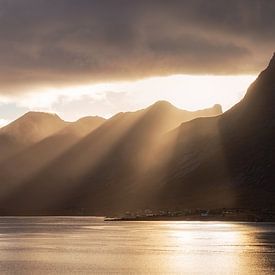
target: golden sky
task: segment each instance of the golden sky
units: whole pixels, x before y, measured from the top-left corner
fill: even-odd
[[[0,124],[14,119],[28,110],[42,110],[56,112],[65,119],[72,120],[84,115],[99,115],[108,117],[119,111],[127,111],[145,107],[157,100],[165,99],[179,107],[187,109],[205,108],[216,103],[221,103],[225,111],[242,97],[248,85],[265,66],[274,50],[275,6],[273,1],[248,0],[229,1],[181,0],[168,1],[164,0],[115,1],[97,0],[61,0],[57,1],[41,0],[10,1],[0,0]]]

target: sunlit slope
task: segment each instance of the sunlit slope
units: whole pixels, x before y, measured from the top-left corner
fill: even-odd
[[[15,188],[10,198],[4,203],[17,211],[20,207],[20,211],[62,211],[66,209],[74,209],[83,208],[93,210],[112,206],[109,198],[115,200],[117,193],[121,194],[122,188],[125,195],[131,187],[131,182],[147,171],[153,161],[154,151],[157,148],[163,134],[178,126],[183,122],[201,116],[214,116],[221,113],[220,106],[196,112],[190,112],[178,109],[167,102],[158,102],[146,109],[135,112],[119,114],[110,119],[54,160],[48,163],[47,167]]]
[[[0,170],[0,182],[2,183],[1,188],[0,197],[5,197],[17,187],[24,183],[27,180],[32,177],[42,169],[48,165],[56,158],[76,143],[82,138],[91,132],[105,122],[105,118],[95,117],[84,117],[75,122],[68,123],[60,130],[38,142],[32,144],[23,149],[19,152],[3,161]],[[21,136],[19,132],[17,136]]]
[[[18,152],[22,149],[30,145],[40,141],[45,138],[59,131],[66,126],[66,122],[65,122],[59,117],[55,114],[52,114],[40,112],[29,112],[24,115],[18,119],[14,121],[8,125],[0,129],[0,161],[5,159],[7,157]]]
[[[219,107],[215,106],[211,109],[192,113],[181,110],[166,102],[158,102],[146,109],[135,112],[118,114],[105,122],[76,142],[67,147],[57,156],[49,161],[37,172],[32,174],[19,184],[14,183],[15,188],[1,202],[0,208],[4,214],[74,214],[78,213],[101,214],[116,213],[122,211],[149,208],[215,208],[228,207],[267,208],[274,207],[274,185],[275,175],[274,171],[275,137],[274,105],[275,99],[275,57],[273,57],[269,65],[249,88],[243,100],[221,116]],[[49,148],[58,148],[65,139],[61,138],[59,146],[54,146],[50,138]],[[9,180],[1,180],[3,187]]]
[[[267,69],[262,72],[257,79],[249,88],[246,95],[242,101],[221,116],[214,118],[198,119],[184,124],[167,136],[161,151],[163,154],[173,151],[171,159],[166,159],[153,173],[161,176],[149,178],[154,188],[150,188],[150,198],[157,206],[204,207],[216,208],[221,207],[246,207],[250,208],[265,207],[274,207],[275,188],[274,187],[275,175],[274,171],[275,163],[274,157],[275,153],[275,57],[273,57]]]

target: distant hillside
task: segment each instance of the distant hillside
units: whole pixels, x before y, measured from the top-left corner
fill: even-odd
[[[31,177],[41,169],[47,165],[56,158],[86,135],[91,132],[105,122],[105,119],[100,117],[84,117],[75,122],[67,123],[60,130],[36,143],[32,143],[22,149],[16,154],[9,157],[2,163],[0,171],[0,182],[3,183],[1,187],[3,192],[0,192],[0,196],[6,196],[6,192],[17,186]],[[18,138],[21,132],[17,132]],[[16,168],[16,174],[14,171]]]
[[[55,114],[46,113],[38,112],[28,112],[23,116],[4,127],[0,129],[0,149],[1,153],[0,158],[0,162],[6,158],[20,151],[25,147],[35,143],[51,135],[65,127],[66,123]]]
[[[190,112],[178,109],[169,103],[163,101],[158,102],[146,109],[135,112],[124,113],[120,113],[108,120],[99,127],[83,138],[74,145],[66,147],[62,154],[48,162],[45,167],[30,177],[21,177],[15,176],[12,185],[15,186],[10,201],[16,200],[16,208],[18,207],[22,210],[42,210],[55,207],[61,203],[61,208],[69,206],[80,200],[85,202],[83,196],[96,195],[97,190],[104,188],[107,183],[112,189],[116,188],[116,184],[123,185],[129,176],[138,176],[142,165],[146,165],[146,161],[149,161],[152,151],[158,143],[162,135],[178,126],[183,122],[197,117],[204,116],[217,115],[221,113],[221,108],[218,104],[212,108],[195,112]],[[56,146],[56,135],[48,138],[41,143],[47,143],[48,152],[56,150],[49,147],[59,148],[60,144],[66,144],[67,139],[63,137],[70,127],[71,131],[75,126],[70,125],[58,133],[59,139],[58,146]],[[24,152],[24,156],[20,155],[20,162],[32,164],[35,160],[41,158],[40,149],[35,151],[31,148]],[[9,178],[9,173],[4,173],[3,182],[10,182]],[[32,172],[32,169],[26,167],[23,171],[27,170]],[[18,163],[18,160],[13,159],[11,163]],[[4,186],[1,193],[5,193]],[[26,158],[32,161],[25,161]],[[5,205],[10,204],[5,201]],[[37,148],[36,144],[33,148]]]
[[[148,108],[136,112],[120,113],[105,121],[95,118],[81,120],[62,128],[53,134],[3,162],[0,168],[1,195],[0,200],[0,209],[3,214],[73,214],[78,213],[106,215],[129,210],[146,209],[219,208],[275,208],[275,174],[274,170],[275,140],[275,54],[269,65],[250,86],[245,97],[230,110],[221,115],[221,107],[217,105],[210,109],[194,112],[188,112],[177,108],[165,101],[158,102]],[[87,127],[87,125],[94,125],[94,129]]]
[[[1,129],[0,132],[2,134],[10,137],[27,144],[39,141],[46,137],[51,135],[66,126],[66,124],[60,117],[55,114],[46,113],[40,112],[29,112],[24,115]]]

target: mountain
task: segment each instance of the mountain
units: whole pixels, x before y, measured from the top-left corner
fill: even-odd
[[[41,140],[46,137],[51,135],[67,125],[60,117],[55,114],[39,112],[29,112],[24,115],[18,119],[6,126],[0,129],[0,133],[15,139],[23,143],[30,144]]]
[[[66,123],[59,117],[55,114],[46,113],[40,112],[28,112],[23,116],[4,127],[0,129],[0,150],[1,152],[0,161],[18,152],[24,148],[41,140],[51,135],[65,127]]]
[[[103,118],[98,116],[86,116],[88,117],[83,117],[76,121],[71,123],[61,131],[56,134],[59,135],[73,135],[76,137],[80,138],[85,136],[98,127],[106,121],[107,120]]]
[[[66,122],[65,126],[58,131],[49,136],[48,136],[41,140],[26,147],[16,154],[6,159],[2,164],[0,171],[0,182],[4,183],[6,184],[1,186],[0,198],[6,196],[8,191],[9,191],[28,179],[43,168],[86,135],[91,132],[105,122],[105,119],[100,117],[84,117],[75,122]],[[19,137],[21,135],[19,131],[16,133]],[[13,172],[16,167],[16,173]],[[35,112],[33,115],[36,116]]]
[[[239,208],[275,208],[275,188],[274,184],[275,178],[274,168],[275,142],[275,54],[267,67],[249,88],[243,100],[222,115],[214,118],[201,118],[183,124],[168,135],[162,146],[161,153],[173,155],[170,159],[164,158],[163,162],[150,174],[159,175],[147,178],[146,184],[150,178],[151,188],[147,189],[146,193],[150,194],[147,204],[154,202],[156,207],[165,206],[186,208],[190,207],[203,208],[220,208],[224,207]]]
[[[5,188],[9,188],[9,192],[0,199],[1,214],[74,214],[78,213],[107,215],[130,210],[144,209],[223,208],[258,208],[275,209],[274,167],[275,143],[275,116],[274,112],[275,94],[275,54],[267,67],[250,86],[244,98],[230,110],[222,114],[219,105],[205,111],[189,112],[178,109],[169,103],[161,101],[145,109],[135,112],[119,113],[76,141],[42,166],[38,170],[22,180],[17,178],[10,184],[10,174],[14,173],[13,169],[0,180],[2,189],[1,194],[5,193]],[[21,162],[25,162],[26,156],[36,156],[33,160],[40,159],[39,154],[34,153],[27,148]],[[55,146],[50,136],[47,151],[51,151],[61,145]],[[2,171],[17,161],[11,161]],[[67,132],[69,128],[62,128],[61,133]],[[60,144],[67,139],[60,138]]]
[[[221,108],[218,104],[212,108],[195,112],[190,112],[179,109],[167,102],[162,101],[154,104],[146,109],[135,112],[119,113],[104,123],[56,158],[50,161],[47,166],[27,180],[14,183],[15,188],[10,199],[3,204],[6,206],[15,205],[15,213],[18,209],[31,213],[49,210],[58,213],[58,209],[85,208],[88,202],[90,211],[105,204],[109,205],[108,201],[100,200],[107,186],[109,194],[114,194],[116,188],[131,188],[126,183],[129,178],[137,178],[149,164],[154,151],[161,139],[162,135],[178,126],[183,122],[202,116],[221,115]],[[26,151],[26,155],[31,155],[35,160],[35,154]],[[49,142],[49,146],[54,143]]]

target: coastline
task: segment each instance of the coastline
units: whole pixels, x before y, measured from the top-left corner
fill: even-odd
[[[104,221],[108,222],[109,221],[115,222],[113,221],[196,221],[227,222],[275,222],[275,218],[274,216],[270,217],[252,216],[254,215],[248,216],[204,216],[192,215],[190,216],[152,216],[130,217],[106,217],[105,216]]]

